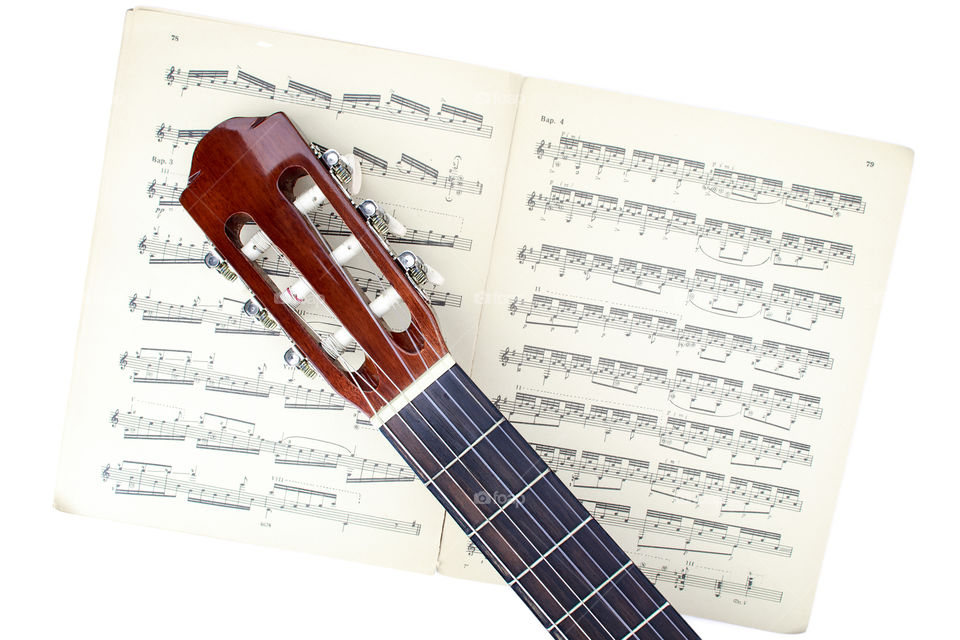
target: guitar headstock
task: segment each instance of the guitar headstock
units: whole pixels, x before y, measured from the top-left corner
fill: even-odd
[[[439,276],[410,251],[395,253],[386,240],[387,234],[400,235],[404,228],[371,200],[353,199],[360,179],[358,166],[347,156],[308,143],[285,114],[277,113],[267,117],[240,117],[227,120],[211,130],[195,147],[189,183],[179,199],[219,253],[209,253],[204,262],[230,278],[234,271],[254,294],[244,311],[269,325],[275,320],[296,346],[285,354],[287,363],[312,373],[308,364],[319,371],[335,390],[369,416],[387,404],[448,352],[422,287]],[[323,336],[310,327],[296,308],[312,291],[343,326],[335,334]],[[305,214],[325,199],[351,233],[333,248]],[[345,268],[346,263],[364,252],[388,284],[371,300]],[[276,281],[260,259],[269,248],[277,251],[301,278],[286,288]],[[409,310],[410,325],[402,331],[391,330],[381,316],[400,302]],[[343,352],[355,348],[363,353],[348,364]]]

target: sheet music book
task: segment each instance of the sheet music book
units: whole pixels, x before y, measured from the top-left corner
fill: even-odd
[[[429,294],[453,355],[681,612],[784,632],[802,631],[807,623],[863,382],[912,162],[907,148],[761,120],[537,79],[441,60],[153,10],[134,9],[126,19],[55,502],[64,511],[318,553],[376,564],[482,580],[499,580],[367,419],[319,382],[283,365],[288,340],[240,311],[248,293],[240,282],[227,282],[202,264],[206,240],[178,204],[196,141],[227,117],[286,112],[312,141],[356,155],[363,171],[362,196],[375,199],[410,228],[398,247],[413,249],[447,276],[447,285]],[[310,212],[320,232],[341,238],[345,230],[328,206]],[[336,325],[315,299],[302,311],[319,332]],[[377,274],[354,268],[359,283],[372,294],[383,286]],[[278,256],[267,254],[264,267],[280,279],[292,273]]]

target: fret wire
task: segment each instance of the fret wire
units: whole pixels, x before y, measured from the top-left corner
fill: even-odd
[[[395,434],[385,424],[381,429],[388,440],[398,451],[407,460],[414,466],[414,470],[422,481],[427,477],[421,465],[416,458]],[[469,521],[456,504],[450,499],[438,490],[434,495],[442,502],[446,502],[445,509],[450,512],[464,524],[469,525]],[[491,548],[478,536],[477,537],[484,545],[489,548],[495,561],[494,565],[501,574],[504,579],[512,578],[512,573],[502,563]],[[542,607],[523,584],[518,583],[517,587],[523,591],[540,612],[538,618],[542,617],[546,619],[551,620]],[[416,435],[406,422],[401,417],[400,419],[406,427],[416,439]],[[544,589],[549,591],[537,575],[534,576]],[[432,456],[428,448],[424,447],[425,451]],[[461,489],[465,497],[466,492]],[[563,632],[558,630],[565,636]]]
[[[441,474],[445,472],[471,450],[488,436],[491,432],[502,424],[506,419],[502,418],[496,422],[484,433],[459,454],[436,474],[424,482],[425,485],[431,485]]]
[[[470,388],[464,380],[457,374],[459,367],[455,367],[447,374],[440,377],[434,384],[444,389],[449,395],[449,391],[447,391],[443,384],[443,379],[451,375],[464,390],[474,401],[476,405],[492,418],[496,414],[491,414],[489,410],[484,405],[481,399],[489,401],[477,388],[475,391]],[[646,582],[649,588],[645,587],[641,580],[631,573],[628,574],[636,584],[642,593],[653,602],[656,603],[656,599],[650,595],[650,590],[662,599],[666,600],[646,578],[638,568],[638,572],[642,576],[642,580]],[[608,553],[612,553],[603,538],[594,531],[590,530],[599,545],[605,549]],[[686,632],[679,628],[673,620],[667,617],[671,624],[679,633],[685,637],[687,637]],[[620,585],[614,585],[623,596],[628,597],[619,586]],[[583,545],[574,537],[574,541],[583,549]],[[463,375],[468,382],[475,385],[464,373]],[[652,628],[658,637],[662,638],[662,637],[657,630]],[[588,556],[596,563],[595,559],[588,552]],[[547,506],[548,512],[550,509],[549,507],[544,501],[544,505]],[[496,413],[499,413],[494,406],[493,409]],[[558,495],[562,501],[563,496]],[[535,451],[533,456],[536,456]],[[638,607],[634,606],[635,610]],[[540,502],[543,502],[542,498]],[[588,551],[585,548],[584,551]],[[696,638],[696,635],[692,636]],[[639,609],[637,612],[640,613]],[[617,547],[618,551],[619,547]]]
[[[403,422],[413,437],[415,437],[427,453],[439,464],[436,454],[426,446],[423,440],[403,416],[406,411],[413,410],[420,414],[419,420],[428,428],[433,429],[436,434],[436,427],[430,423],[417,406],[415,402],[411,402],[399,412],[396,417]],[[567,581],[562,573],[548,561],[547,565],[559,582],[573,597],[577,598],[576,592]],[[563,605],[557,595],[548,588],[542,577],[534,573],[534,577],[558,606],[561,611],[567,611],[568,607]],[[523,537],[533,550],[537,551],[537,546],[530,539],[521,527],[521,523],[517,522],[511,514],[506,513],[507,520],[512,523],[519,534]],[[468,537],[483,540],[478,531],[481,527],[471,525],[468,519],[464,517],[468,530],[466,530]],[[606,629],[607,625],[597,615],[594,611],[588,609],[591,616],[605,633],[613,640],[615,640],[615,636]],[[588,585],[594,584],[586,578],[574,562],[561,550],[570,568],[579,573],[581,579]],[[520,561],[524,569],[529,568],[529,563],[521,557],[504,535],[498,531],[503,540]],[[449,470],[445,472],[448,477],[461,493],[469,498],[469,491],[464,488],[461,482],[454,478]],[[614,608],[608,605],[608,609],[623,623],[623,628],[628,629],[630,625],[625,623]],[[464,470],[468,472],[476,483],[483,489],[483,484],[470,469],[464,466]],[[421,396],[426,398],[437,407],[426,390]],[[583,628],[579,622],[575,621],[578,627],[587,637],[591,637]],[[440,444],[449,450],[449,444],[440,438]],[[537,480],[547,475],[550,471],[548,466]],[[528,519],[539,526],[535,519],[530,516],[528,511]],[[548,619],[552,622],[554,617],[548,615]],[[510,583],[510,577],[506,577],[506,581]],[[544,607],[538,604],[542,612]],[[451,426],[455,425],[447,419]],[[440,487],[435,482],[433,486]],[[493,527],[496,531],[496,522]],[[530,591],[525,588],[526,593]],[[504,418],[504,423],[508,424]],[[484,462],[482,458],[477,458]]]
[[[607,579],[585,598],[580,601],[574,608],[570,610],[560,619],[554,622],[553,626],[548,629],[548,632],[552,630],[575,611],[585,604],[588,600],[598,593],[601,589],[611,582],[619,575],[628,569],[633,564],[632,561],[622,566],[618,571]]]
[[[543,479],[551,470],[547,468],[530,483],[518,493],[514,494],[512,498],[501,506],[498,509],[495,513],[485,519],[475,530],[477,533],[494,518],[503,513],[505,509],[511,505],[536,483]]]
[[[579,524],[576,528],[571,531],[559,541],[548,551],[541,555],[542,556],[523,572],[513,579],[509,584],[511,585],[521,579],[523,576],[537,565],[569,539],[590,522],[593,517],[588,517]]]
[[[627,640],[650,622],[654,618],[662,612],[669,606],[669,602],[664,602],[656,611],[645,619],[638,625],[623,637],[621,640]]]
[[[439,412],[439,408],[429,392],[430,388],[437,386],[448,396],[453,400],[454,397],[445,386],[443,382],[444,379],[452,375],[459,384],[481,409],[491,418],[495,418],[496,414],[491,414],[478,400],[476,396],[456,374],[458,367],[456,367],[439,378],[423,393],[418,398],[423,397],[435,407]],[[572,560],[567,554],[566,552],[561,549],[560,551],[563,556],[582,580],[584,580],[588,585],[593,583],[584,575],[582,570]],[[608,603],[605,597],[601,596],[601,599],[607,607],[620,622],[624,629],[629,629],[631,625],[625,622],[617,609]],[[602,569],[593,556],[575,537],[574,539],[575,543],[583,550],[587,558],[589,558],[598,568]],[[656,599],[650,596],[649,592],[643,586],[634,576],[631,576],[640,588],[640,590],[649,600],[655,604],[659,604]],[[453,427],[460,438],[466,442],[466,440],[460,432],[445,413],[440,412],[440,415]],[[555,513],[553,513],[549,505],[537,496],[546,508],[547,512],[551,513],[558,522],[562,523]],[[517,473],[516,469],[510,463],[504,455],[503,452],[498,450],[497,452],[503,459],[506,464],[513,468],[514,473]],[[614,586],[627,601],[631,601],[622,588],[615,584]],[[475,429],[480,430],[469,413],[464,412],[464,414],[469,421],[472,422]],[[536,519],[531,517],[531,522],[540,528],[545,535],[546,533],[541,524]],[[608,553],[610,553],[609,548],[603,543],[602,539],[593,532],[592,532],[597,539]],[[479,459],[490,471],[496,475],[492,468],[490,468],[489,463],[481,457]],[[644,615],[635,604],[631,602],[636,612],[641,619]],[[599,620],[595,612],[588,608],[587,609],[591,615]],[[530,464],[535,466],[535,462],[525,455],[525,457]],[[412,406],[419,411],[419,410],[416,406],[416,402],[412,402],[407,406]],[[521,508],[525,510],[529,514],[529,510],[521,502]],[[435,430],[436,428],[432,425],[427,425]],[[601,625],[605,627],[609,626],[601,622]],[[565,581],[561,575],[561,579],[566,584],[566,579]],[[661,637],[659,633],[655,631],[658,637]],[[633,562],[628,562],[627,567]],[[539,458],[535,458],[535,460],[539,460]],[[617,574],[621,573],[622,569]],[[496,413],[499,414],[498,410]],[[551,536],[549,536],[552,541]],[[569,589],[569,584],[567,586]]]

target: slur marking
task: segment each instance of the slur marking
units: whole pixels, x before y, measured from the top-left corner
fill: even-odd
[[[565,536],[531,565],[509,582],[507,586],[512,586],[548,556],[558,549],[563,544],[582,528],[589,523],[592,517],[588,517],[569,533]]]
[[[548,629],[548,633],[554,629],[564,620],[583,605],[603,588],[633,564],[631,560],[622,567],[584,598],[572,609],[559,619]]]
[[[494,518],[501,514],[504,510],[512,504],[518,499],[535,484],[550,472],[549,466],[518,493],[513,496],[510,500],[500,507],[498,508],[496,512],[484,520],[479,526],[474,529],[474,533],[478,532]]]
[[[621,640],[627,640],[636,633],[655,617],[661,613],[665,608],[669,606],[669,602],[664,602],[656,611],[645,619],[637,626],[632,630],[625,635]]]
[[[488,436],[495,429],[507,419],[505,418],[501,418],[476,440],[472,443],[463,451],[459,454],[439,472],[425,482],[425,486],[432,484],[437,478],[445,472],[471,450]]]

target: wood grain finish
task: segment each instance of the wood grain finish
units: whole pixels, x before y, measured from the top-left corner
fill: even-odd
[[[698,636],[518,432],[456,364],[385,422],[382,432],[485,557],[556,639],[563,640],[696,640]]]
[[[189,185],[180,197],[181,203],[271,316],[338,393],[370,416],[448,352],[436,321],[427,303],[334,177],[316,156],[285,114],[277,113],[265,118],[242,117],[229,119],[211,130],[198,144],[194,152]],[[316,183],[368,255],[400,295],[411,313],[412,323],[407,333],[394,333],[368,309],[368,301],[349,276],[331,257],[330,248],[312,225],[292,204],[294,182],[307,175]],[[239,233],[243,224],[254,221],[354,337],[368,358],[358,372],[348,373],[320,347],[317,336],[293,309],[280,301],[278,287],[260,267],[242,254]]]

